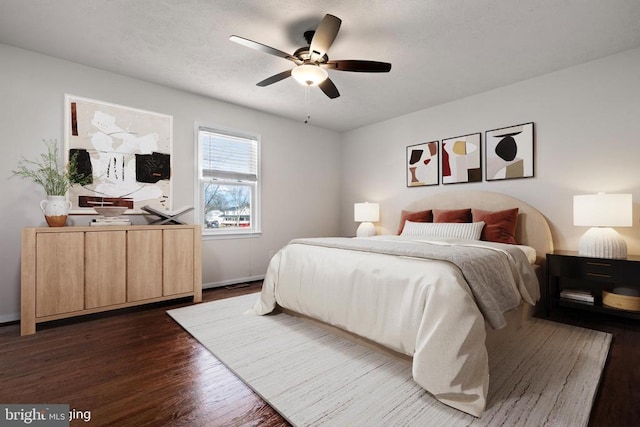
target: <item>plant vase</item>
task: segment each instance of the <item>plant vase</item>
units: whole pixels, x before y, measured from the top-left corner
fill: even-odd
[[[47,224],[51,227],[61,227],[65,226],[69,211],[71,208],[71,202],[63,196],[47,196],[47,200],[42,200],[40,204],[41,209],[45,217]]]

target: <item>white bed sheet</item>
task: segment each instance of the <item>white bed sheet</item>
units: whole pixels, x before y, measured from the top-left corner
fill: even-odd
[[[341,328],[413,357],[413,376],[418,383],[443,403],[473,415],[480,416],[485,408],[489,383],[488,358],[485,343],[485,321],[460,270],[448,262],[338,249],[294,243],[287,246],[276,254],[269,265],[260,298],[250,311],[256,314],[270,313],[277,305]]]

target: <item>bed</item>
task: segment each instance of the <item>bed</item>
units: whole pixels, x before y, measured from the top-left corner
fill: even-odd
[[[499,345],[503,331],[516,328],[531,315],[533,306],[540,296],[540,271],[546,255],[553,247],[549,226],[541,213],[522,201],[499,193],[458,191],[437,194],[404,207],[397,235],[377,236],[370,238],[331,238],[295,239],[277,253],[270,262],[260,296],[250,312],[261,315],[267,314],[279,308],[317,320],[411,358],[414,380],[441,402],[477,417],[484,411],[489,384],[488,347]],[[495,231],[492,214],[516,210],[509,244],[478,240],[484,232]],[[450,215],[463,210],[474,212],[469,222],[460,223],[461,219]],[[430,211],[439,216],[437,223],[417,216]],[[473,221],[476,215],[488,221]]]

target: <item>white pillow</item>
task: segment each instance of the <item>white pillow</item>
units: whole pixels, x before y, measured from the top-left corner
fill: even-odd
[[[483,221],[470,223],[440,223],[418,222],[406,221],[401,235],[406,236],[432,237],[437,238],[453,238],[469,240],[480,240],[482,230],[485,224]]]

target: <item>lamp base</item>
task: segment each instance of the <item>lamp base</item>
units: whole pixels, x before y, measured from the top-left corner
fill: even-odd
[[[362,222],[358,228],[356,234],[357,237],[369,237],[374,236],[376,235],[376,231],[375,227],[372,222]]]
[[[578,251],[579,255],[598,258],[617,259],[626,259],[627,255],[627,246],[625,241],[620,234],[613,229],[608,227],[593,227],[582,236],[579,241]]]

